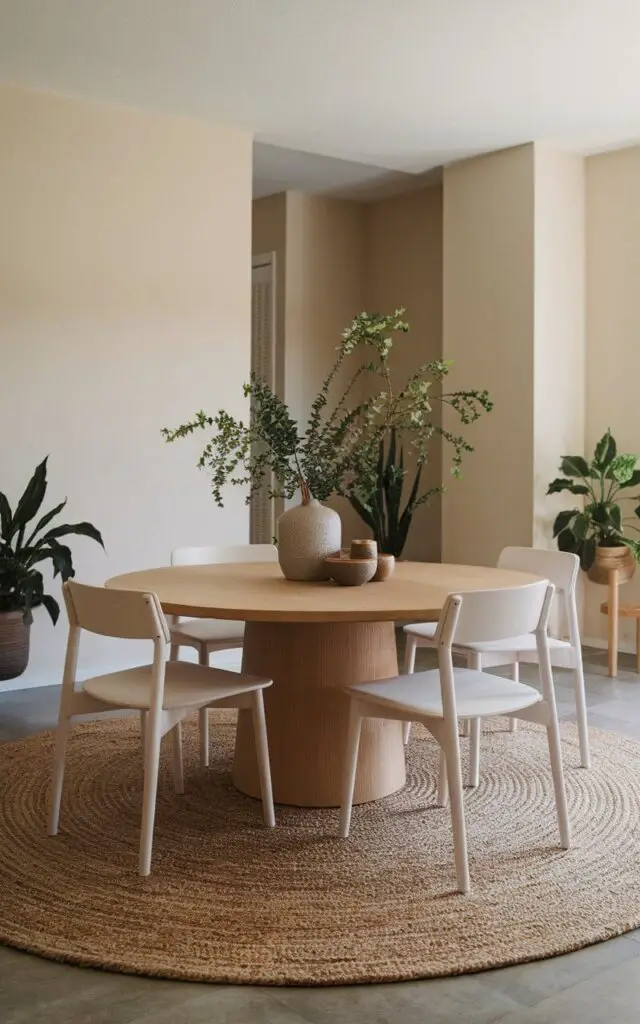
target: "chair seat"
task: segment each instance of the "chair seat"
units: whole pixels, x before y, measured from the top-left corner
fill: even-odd
[[[492,654],[508,652],[515,654],[537,653],[536,639],[535,634],[526,634],[504,640],[469,643],[462,645],[453,644],[453,650]],[[433,642],[437,628],[437,623],[415,623],[404,627],[404,632]],[[550,652],[559,651],[571,652],[572,648],[569,642],[555,638],[549,636],[548,643]]]
[[[505,640],[471,643],[463,645],[458,649],[472,650],[479,653],[499,653],[506,652],[523,653],[532,652],[537,653],[537,647],[535,634],[527,634]],[[558,650],[571,651],[571,644],[566,641],[548,636],[548,645],[551,653]]]
[[[244,622],[231,620],[218,620],[202,618],[187,620],[178,623],[170,627],[171,639],[174,644],[182,641],[185,645],[216,644],[230,641],[237,646],[241,645],[244,634]]]
[[[203,666],[189,662],[167,662],[165,679],[163,709],[167,710],[190,707],[201,707],[213,702],[236,696],[271,685],[271,680]],[[121,708],[148,710],[151,702],[152,670],[150,664],[87,679],[83,685],[84,692],[106,704]]]
[[[459,718],[473,718],[507,714],[523,709],[541,701],[541,694],[533,687],[491,674],[469,669],[454,669],[454,681],[457,713]],[[359,684],[346,689],[353,696],[398,710],[405,711],[410,715],[443,718],[440,676],[436,669],[397,677],[393,679]]]
[[[434,639],[438,624],[437,622],[427,622],[423,623],[415,623],[403,626],[404,632],[424,639],[430,640]]]

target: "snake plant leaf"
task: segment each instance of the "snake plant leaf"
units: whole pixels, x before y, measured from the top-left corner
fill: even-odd
[[[376,523],[371,508],[367,505],[363,504],[354,494],[350,494],[348,497],[349,502],[360,517],[371,530],[375,532]]]

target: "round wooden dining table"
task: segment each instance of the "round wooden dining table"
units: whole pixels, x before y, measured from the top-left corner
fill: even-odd
[[[156,593],[166,614],[245,621],[242,671],[272,679],[274,684],[265,691],[265,706],[275,802],[299,806],[338,806],[349,702],[343,688],[352,683],[394,677],[398,671],[394,623],[437,620],[449,593],[510,587],[532,582],[536,577],[524,573],[491,568],[400,561],[390,579],[357,587],[341,587],[332,582],[295,582],[284,579],[278,564],[254,563],[178,566],[144,570],[113,577],[107,587]],[[405,784],[405,758],[400,721],[369,720],[363,723],[354,802],[368,802],[398,791]],[[232,779],[239,790],[259,799],[260,789],[250,711],[239,711]]]

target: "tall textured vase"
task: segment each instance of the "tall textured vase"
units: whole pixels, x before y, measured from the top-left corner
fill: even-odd
[[[303,495],[302,503],[284,512],[279,518],[277,523],[279,563],[284,576],[291,580],[329,580],[329,574],[324,566],[324,560],[327,556],[339,552],[341,545],[341,522],[339,514],[307,495]]]

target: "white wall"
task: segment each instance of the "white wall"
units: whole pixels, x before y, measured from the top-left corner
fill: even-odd
[[[159,429],[182,422],[200,408],[242,411],[241,387],[248,375],[250,358],[251,142],[249,135],[223,127],[5,88],[0,89],[0,346],[0,487],[14,503],[36,463],[50,452],[50,505],[68,495],[67,520],[89,519],[103,531],[107,554],[85,538],[72,540],[78,579],[100,584],[112,574],[166,563],[174,545],[248,539],[248,516],[241,493],[232,493],[223,512],[213,506],[206,477],[194,467],[201,439],[165,446]],[[21,684],[58,681],[65,642],[64,615],[55,632],[40,609],[33,628],[31,664]],[[93,638],[85,644],[85,668],[94,669],[132,656]]]

